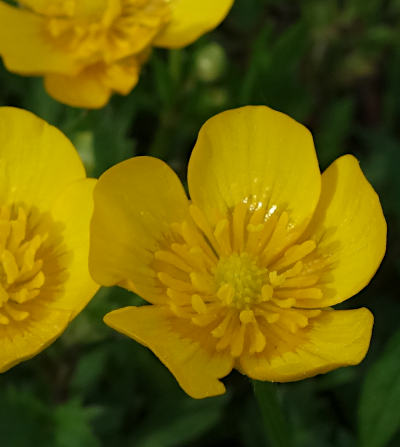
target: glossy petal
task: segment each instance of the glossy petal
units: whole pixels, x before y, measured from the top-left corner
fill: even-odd
[[[347,155],[336,160],[322,175],[322,187],[320,201],[306,237],[316,239],[318,246],[317,251],[310,257],[310,261],[320,257],[328,261],[330,266],[322,276],[321,281],[323,285],[324,298],[317,303],[313,300],[298,301],[298,307],[324,307],[339,303],[353,296],[365,287],[373,277],[383,258],[386,247],[386,224],[378,196],[361,171],[358,161],[353,156]]]
[[[195,0],[171,0],[170,4],[172,16],[168,25],[155,40],[154,44],[161,47],[178,48],[185,46],[193,42],[199,37],[219,25],[228,13],[233,3],[233,0],[220,0],[216,1],[210,0],[205,0],[201,1]]]
[[[19,323],[15,322],[11,325],[0,325],[0,373],[4,372],[18,363],[34,356],[43,350],[53,342],[65,329],[70,319],[70,312],[61,310],[49,309],[33,304],[28,306],[31,315],[28,320]]]
[[[58,262],[65,263],[67,272],[67,276],[63,285],[61,294],[49,301],[48,305],[54,308],[71,311],[71,320],[84,308],[97,291],[99,287],[90,276],[88,267],[89,245],[89,227],[93,209],[93,190],[96,183],[95,179],[84,179],[74,183],[60,195],[51,210],[51,214],[55,222],[60,223],[62,227],[61,231],[65,253]]]
[[[90,270],[95,280],[100,284],[108,286],[127,280],[134,281],[137,293],[151,301],[160,302],[164,300],[155,287],[155,274],[149,266],[153,259],[153,253],[169,236],[171,223],[183,221],[188,212],[188,201],[181,183],[175,173],[162,161],[149,157],[137,157],[118,164],[107,171],[100,178],[94,192],[95,207],[91,227],[91,246],[89,262]]]
[[[2,106],[0,110],[0,198],[2,204],[20,202],[36,207],[41,211],[48,210],[55,199],[70,183],[85,177],[84,167],[75,149],[71,143],[59,130],[27,111]]]
[[[286,115],[264,106],[249,106],[224,112],[208,120],[201,129],[189,163],[188,172],[189,191],[193,202],[205,212],[212,224],[216,223],[227,211],[243,201],[256,208],[262,203],[268,213],[287,211],[289,216],[289,224],[287,231],[293,240],[302,232],[311,218],[317,204],[320,192],[320,173],[311,134],[306,128]]]
[[[106,315],[104,320],[109,326],[141,343],[151,349],[167,367],[175,377],[185,392],[194,398],[202,398],[225,393],[225,387],[218,379],[225,376],[231,371],[233,364],[231,357],[226,354],[216,353],[211,349],[207,349],[208,337],[198,338],[192,329],[185,328],[185,320],[174,318],[167,308],[160,306],[145,306],[143,307],[129,307],[117,310]]]
[[[80,69],[80,65],[70,54],[60,51],[52,43],[45,32],[43,18],[27,11],[12,7],[0,1],[0,53],[8,70],[22,74],[29,75],[40,75],[48,72],[70,74],[75,73]]]
[[[320,316],[312,320],[309,326],[293,335],[288,333],[276,342],[268,344],[265,350],[260,354],[242,356],[240,360],[240,370],[245,374],[254,379],[282,382],[294,381],[324,373],[342,366],[355,365],[362,361],[369,347],[373,322],[373,315],[365,308],[355,310],[337,311],[329,310],[323,311]]]

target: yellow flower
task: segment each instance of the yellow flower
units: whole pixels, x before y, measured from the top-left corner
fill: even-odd
[[[226,390],[219,380],[235,368],[253,379],[284,382],[298,380],[331,370],[340,366],[357,364],[364,358],[369,345],[374,316],[367,309],[333,310],[329,307],[358,293],[371,279],[384,256],[386,241],[386,225],[378,197],[362,173],[356,159],[349,155],[338,158],[321,176],[311,135],[307,129],[284,114],[259,105],[224,112],[210,119],[201,130],[189,163],[188,174],[189,201],[178,178],[165,163],[150,157],[139,157],[120,163],[103,174],[95,188],[89,268],[96,281],[107,286],[117,284],[135,292],[152,304],[141,307],[126,307],[105,315],[106,324],[150,348],[170,370],[187,393],[196,398],[221,394]]]
[[[0,372],[4,372],[16,364],[35,355],[54,341],[94,295],[98,287],[91,278],[88,271],[89,223],[93,206],[92,196],[95,180],[86,178],[84,168],[72,144],[61,132],[28,112],[14,108],[0,107],[0,361]]]
[[[19,0],[23,8],[17,8],[0,1],[0,53],[8,70],[24,75],[35,75],[44,76],[46,90],[58,101],[74,106],[90,108],[99,108],[105,105],[113,92],[128,94],[137,83],[141,65],[147,57],[151,46],[177,48],[190,44],[201,35],[217,26],[224,19],[234,0],[34,0]]]

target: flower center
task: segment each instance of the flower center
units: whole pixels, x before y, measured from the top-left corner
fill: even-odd
[[[55,232],[55,224],[42,216],[37,216],[33,219],[36,223],[34,225],[30,224],[30,215],[23,206],[2,206],[0,212],[0,326],[24,321],[30,316],[34,303],[39,300],[43,305],[43,300],[54,297],[54,291],[62,282],[60,274],[62,269],[58,270],[57,253],[59,246],[59,239]],[[53,244],[55,236],[58,244]],[[43,227],[39,232],[39,225]],[[48,286],[48,291],[44,286]]]
[[[141,52],[146,48],[169,19],[170,12],[168,0],[104,0],[93,8],[93,2],[89,2],[87,8],[84,1],[79,3],[75,2],[75,6],[68,8],[69,13],[64,15],[56,14],[47,14],[46,30],[52,40],[65,51],[73,53],[75,58],[82,61],[86,66],[98,62],[104,62],[109,63]]]
[[[260,268],[251,256],[244,252],[239,254],[235,253],[228,257],[221,258],[217,265],[215,275],[215,281],[222,294],[225,289],[225,304],[231,304],[240,309],[244,308],[254,303],[260,302],[262,297],[261,291],[263,286],[266,282],[268,277],[268,272],[266,268]]]
[[[206,343],[215,343],[216,351],[229,350],[232,356],[237,357],[244,352],[251,354],[260,352],[284,337],[287,344],[295,346],[299,339],[295,334],[299,329],[308,326],[309,321],[320,314],[318,302],[322,297],[321,280],[333,261],[316,250],[317,244],[312,240],[306,240],[300,243],[294,243],[288,213],[284,211],[278,214],[276,205],[267,209],[266,204],[258,203],[254,206],[244,200],[229,212],[214,225],[210,225],[202,211],[194,205],[190,205],[190,216],[186,221],[166,227],[159,248],[155,253],[151,267],[154,272],[156,291],[160,296],[161,303],[167,297],[167,304],[174,315],[192,325],[207,329],[207,333],[212,339]],[[192,326],[188,326],[187,334],[193,330]]]

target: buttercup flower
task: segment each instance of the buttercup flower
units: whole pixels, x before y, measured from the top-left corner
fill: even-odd
[[[94,209],[89,267],[95,279],[106,287],[117,284],[135,292],[151,304],[140,307],[128,307],[106,314],[105,323],[150,348],[172,372],[183,389],[192,397],[201,398],[224,393],[225,387],[219,380],[235,368],[253,379],[282,382],[299,380],[343,366],[360,363],[368,350],[374,316],[365,308],[350,310],[334,310],[330,307],[349,298],[361,290],[375,273],[385,252],[386,225],[378,197],[362,173],[356,159],[349,155],[338,158],[321,176],[311,135],[307,129],[284,114],[259,106],[228,111],[211,118],[202,128],[190,159],[188,173],[189,201],[178,178],[164,162],[150,157],[138,157],[118,164],[102,175],[94,191]]]
[[[28,112],[1,106],[0,111],[0,336],[0,372],[4,372],[16,364],[35,355],[54,341],[94,295],[98,287],[91,278],[88,271],[89,223],[93,207],[92,194],[95,180],[86,178],[84,168],[74,147],[61,132]]]
[[[193,42],[201,35],[217,26],[227,14],[234,0],[58,0],[57,0],[19,0],[21,8],[13,7],[0,0],[0,53],[8,70],[24,75],[44,75],[46,88],[50,95],[61,102],[77,107],[99,108],[105,105],[113,92],[128,94],[137,83],[141,65],[147,57],[151,46],[170,48],[182,47]]]

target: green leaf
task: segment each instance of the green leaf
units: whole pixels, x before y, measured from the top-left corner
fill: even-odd
[[[224,407],[227,402],[227,396],[220,397],[199,401],[186,398],[173,402],[158,402],[148,421],[142,427],[135,436],[131,445],[135,447],[167,447],[188,446],[192,440],[197,439],[207,431],[217,424],[220,418]]]
[[[90,424],[90,420],[97,415],[98,411],[97,409],[83,407],[78,400],[72,400],[56,408],[54,415],[55,437],[53,447],[68,447],[75,446],[96,447],[100,447],[100,442],[94,435]]]
[[[368,372],[362,388],[362,392],[359,404],[359,435],[361,447],[382,447],[387,446],[390,440],[400,428],[400,331],[397,331],[394,336],[390,339],[382,356],[374,363]]]

